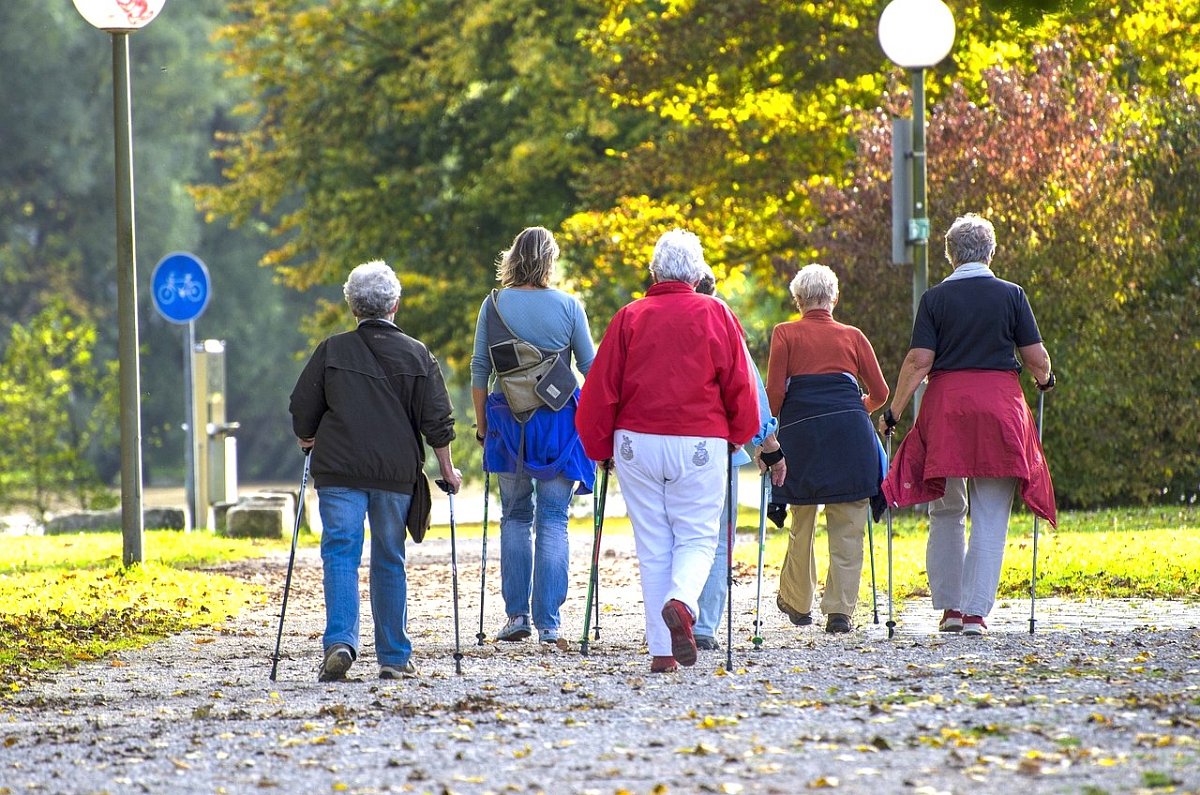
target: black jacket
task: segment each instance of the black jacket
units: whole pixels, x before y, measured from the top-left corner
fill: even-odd
[[[432,448],[447,446],[455,437],[452,406],[436,359],[423,344],[387,322],[367,319],[355,331],[334,335],[318,345],[291,392],[290,407],[295,434],[302,438],[315,437],[310,472],[317,487],[373,488],[411,494],[425,459],[419,433]]]

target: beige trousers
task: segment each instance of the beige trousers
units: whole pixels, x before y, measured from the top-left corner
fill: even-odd
[[[869,504],[867,499],[852,502],[825,505],[829,553],[829,566],[820,607],[824,615],[835,613],[853,616],[859,592],[863,559],[863,538]],[[779,590],[782,601],[794,610],[801,612],[812,612],[817,583],[817,573],[813,546],[818,505],[790,505],[792,521],[788,547],[780,576]]]

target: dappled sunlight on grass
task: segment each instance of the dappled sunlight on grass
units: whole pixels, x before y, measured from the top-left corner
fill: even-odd
[[[0,550],[0,684],[10,693],[21,679],[35,671],[96,658],[115,651],[138,646],[182,630],[221,623],[264,599],[260,588],[235,578],[189,568],[262,555],[274,549],[286,549],[291,539],[266,541],[220,538],[207,533],[155,532],[145,534],[146,563],[128,568],[120,566],[121,534],[97,533],[59,536],[7,538]]]
[[[1156,508],[1129,509],[1092,512],[1063,512],[1058,531],[1039,521],[1037,594],[1042,597],[1200,599],[1200,511]],[[893,554],[894,590],[898,598],[929,595],[925,569],[925,548],[928,530],[927,518],[902,510],[894,521]],[[999,597],[1028,597],[1032,566],[1033,544],[1032,516],[1025,512],[1013,514],[999,589]],[[787,548],[788,530],[769,528],[764,559],[769,577],[777,579]],[[876,579],[882,588],[887,578],[887,531],[885,521],[873,526]],[[814,546],[819,580],[823,581],[827,569],[828,551],[823,518],[819,518]],[[748,566],[757,566],[757,545],[740,540],[734,559]],[[861,596],[870,599],[870,550],[865,548]]]

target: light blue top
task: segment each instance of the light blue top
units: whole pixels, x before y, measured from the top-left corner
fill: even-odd
[[[778,426],[777,419],[771,416],[768,398],[763,380],[757,366],[752,363],[752,370],[755,377],[758,397],[759,413],[761,424],[759,431],[750,442],[756,446],[761,445],[766,437],[775,432]],[[745,451],[744,447],[739,447],[733,454],[732,462],[733,466],[742,466],[752,461],[751,456]]]
[[[502,317],[514,334],[529,343],[547,350],[569,350],[568,365],[572,357],[579,372],[586,376],[595,357],[595,348],[590,333],[587,317],[582,305],[575,297],[554,288],[542,289],[501,289],[497,300]],[[473,354],[471,358],[472,387],[486,389],[493,370],[488,348],[486,311],[490,296],[482,304],[478,315]]]

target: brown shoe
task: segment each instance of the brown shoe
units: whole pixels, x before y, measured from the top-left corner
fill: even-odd
[[[672,652],[676,661],[683,666],[693,666],[697,659],[697,649],[692,630],[694,620],[687,606],[678,600],[672,599],[667,602],[662,609],[661,614],[670,632],[672,644]]]
[[[784,602],[781,596],[777,596],[776,603],[779,610],[787,615],[792,624],[798,626],[807,626],[813,623],[811,612],[800,612],[795,610]]]
[[[678,671],[678,666],[674,657],[670,656],[653,656],[650,671],[653,673],[671,673]]]

